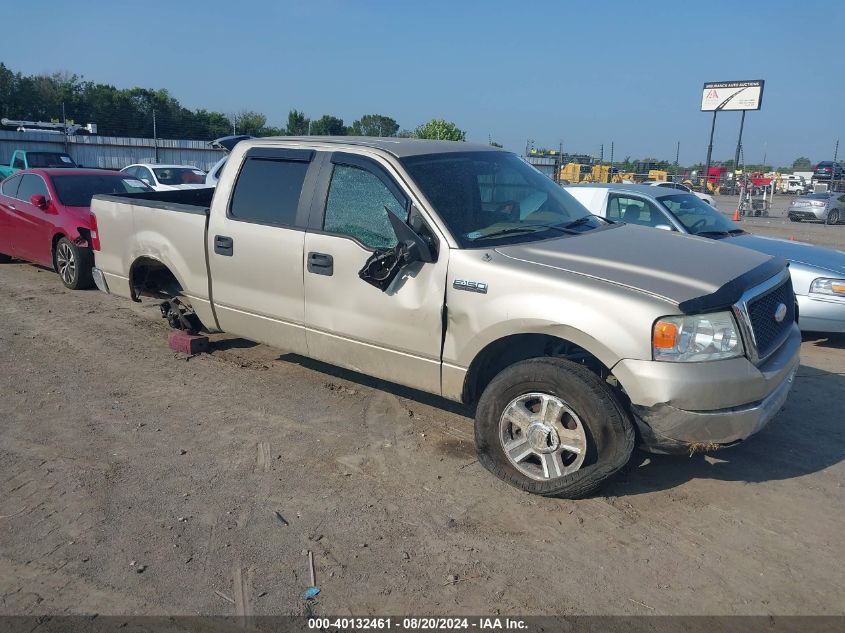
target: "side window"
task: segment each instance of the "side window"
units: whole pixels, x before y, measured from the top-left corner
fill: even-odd
[[[16,197],[19,185],[22,179],[22,175],[18,175],[7,179],[8,180],[3,181],[2,187],[2,191],[3,195],[14,198]]]
[[[136,167],[136,173],[139,179],[151,186],[155,186],[155,182],[149,169],[142,167]]]
[[[351,236],[369,248],[376,249],[392,248],[398,243],[387,215],[388,210],[404,221],[407,214],[404,206],[381,180],[372,173],[361,168],[339,164],[334,167],[326,205],[324,224],[324,231]]]
[[[610,194],[608,205],[608,218],[613,219],[618,219],[626,223],[653,227],[659,224],[668,224],[668,221],[658,209],[648,201],[636,198],[627,197],[619,194]]]
[[[136,167],[128,167],[124,169],[121,172],[129,176],[136,177],[137,179],[138,175],[138,168]]]
[[[42,178],[33,174],[24,174],[17,192],[17,198],[28,203],[32,195],[42,195],[49,198],[48,190]]]
[[[296,226],[296,219],[299,200],[305,176],[309,166],[309,162],[248,157],[242,167],[233,191],[229,212],[230,217],[234,219],[264,224],[284,226]]]
[[[12,167],[14,169],[25,169],[26,167],[22,154],[19,153],[14,156]]]

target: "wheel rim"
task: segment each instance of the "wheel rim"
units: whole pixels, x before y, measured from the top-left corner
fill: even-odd
[[[834,210],[830,212],[828,220],[830,224],[837,224],[838,222],[839,214],[838,210]]]
[[[505,454],[512,465],[523,474],[535,480],[544,481],[558,478],[578,470],[583,464],[587,449],[587,438],[583,423],[573,409],[558,397],[544,393],[534,392],[521,395],[511,401],[505,408],[500,419],[500,440]]]
[[[67,284],[72,284],[76,273],[76,260],[72,249],[67,243],[61,243],[57,250],[56,259],[58,271],[62,280]]]

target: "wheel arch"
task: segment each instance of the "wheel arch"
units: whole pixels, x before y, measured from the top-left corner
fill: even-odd
[[[140,297],[144,295],[164,299],[172,298],[182,295],[184,291],[184,285],[168,266],[160,260],[147,255],[143,255],[136,258],[129,267],[129,286],[131,299],[136,302],[140,301]]]
[[[606,381],[611,374],[611,369],[619,359],[615,358],[602,344],[581,332],[564,332],[548,331],[546,332],[528,332],[508,334],[488,343],[475,355],[465,374],[461,398],[463,402],[469,404],[477,401],[488,384],[504,369],[518,362],[533,358],[550,357],[564,358],[580,363]]]

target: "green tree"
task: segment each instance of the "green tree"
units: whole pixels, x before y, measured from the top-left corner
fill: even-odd
[[[376,114],[368,114],[361,117],[361,119],[354,121],[348,133],[358,136],[381,137],[392,137],[396,135],[399,130],[399,124],[392,118],[387,116]]]
[[[311,125],[311,134],[314,135],[334,136],[347,134],[347,130],[342,119],[329,115],[324,115],[319,119],[313,121]]]
[[[465,141],[466,132],[458,128],[455,123],[446,121],[442,119],[432,119],[432,120],[417,127],[414,131],[414,137],[422,139],[431,139],[461,141]]]
[[[792,169],[796,171],[808,171],[812,169],[812,164],[809,158],[802,156],[794,160],[792,164]]]
[[[286,134],[290,136],[303,136],[308,134],[309,132],[310,119],[307,118],[303,112],[294,109],[289,111],[288,120],[286,127]]]
[[[260,136],[262,131],[265,127],[266,123],[266,116],[262,114],[253,111],[243,110],[238,113],[231,115],[230,120],[233,124],[237,134],[246,134],[256,136]]]

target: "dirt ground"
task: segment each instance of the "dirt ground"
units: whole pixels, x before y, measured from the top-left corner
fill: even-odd
[[[21,262],[0,266],[0,614],[83,613],[118,614],[303,614],[303,592],[309,584],[306,550],[313,550],[320,595],[312,607],[314,614],[844,614],[845,435],[841,404],[845,396],[845,340],[810,337],[803,345],[800,375],[785,409],[773,423],[748,442],[712,456],[649,456],[641,453],[594,499],[571,501],[531,497],[498,481],[475,462],[471,418],[459,407],[237,339],[216,336],[213,352],[189,358],[167,348],[168,329],[152,300],[140,305],[95,291],[67,292],[53,273]]]

